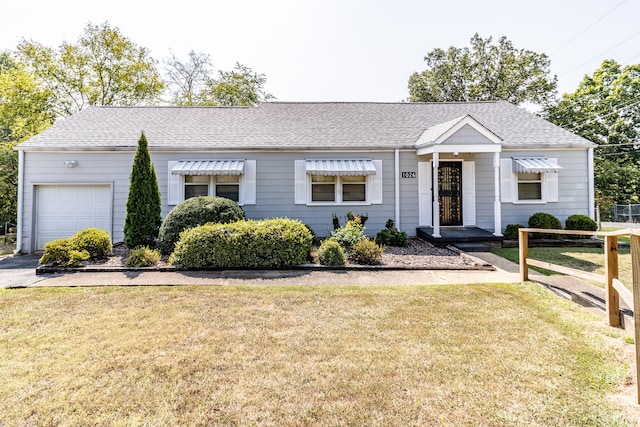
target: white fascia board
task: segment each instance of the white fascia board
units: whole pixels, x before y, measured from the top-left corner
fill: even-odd
[[[475,145],[469,144],[459,144],[455,145],[435,145],[416,149],[417,155],[421,155],[437,153],[489,153],[502,152],[502,146],[495,144],[479,144]]]
[[[469,115],[466,116],[437,137],[434,141],[429,141],[422,143],[417,143],[415,148],[420,148],[429,145],[438,145],[443,143],[464,126],[468,125],[487,139],[493,144],[502,144],[502,139],[479,122]]]

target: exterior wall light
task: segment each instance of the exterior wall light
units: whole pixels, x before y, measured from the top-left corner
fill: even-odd
[[[68,161],[64,161],[65,165],[70,168],[73,168],[77,166],[78,162],[75,160],[66,160]]]
[[[459,151],[458,153],[457,151],[453,153],[453,156],[457,158],[459,155]]]

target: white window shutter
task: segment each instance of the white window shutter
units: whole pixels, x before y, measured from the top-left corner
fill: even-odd
[[[418,189],[419,197],[418,201],[419,205],[419,226],[432,226],[432,169],[431,162],[418,162]]]
[[[177,161],[168,161],[168,170],[167,193],[167,205],[178,205],[181,201],[181,175],[172,174],[172,170],[174,166],[179,162]]]
[[[295,160],[295,204],[307,204],[307,185],[306,164],[306,160]]]
[[[376,170],[375,174],[370,176],[369,201],[372,204],[383,204],[383,181],[382,160],[372,160]]]
[[[515,198],[514,197],[516,185],[516,179],[513,172],[512,159],[500,159],[500,184],[501,194],[500,192],[502,202],[514,202]]]
[[[244,205],[256,205],[256,160],[245,160],[244,165],[244,169],[242,179],[242,201]]]
[[[558,177],[558,172],[547,172],[545,177],[546,185],[546,202],[559,202]],[[547,160],[554,165],[557,165],[557,158],[548,158]]]
[[[475,188],[475,162],[471,161],[464,161],[462,164],[462,188],[463,196],[462,194],[463,224],[465,226],[476,226],[476,211]]]

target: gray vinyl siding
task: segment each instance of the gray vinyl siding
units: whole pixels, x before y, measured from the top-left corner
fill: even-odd
[[[400,151],[400,173],[405,172],[415,172],[416,178],[400,178],[400,227],[402,231],[406,232],[411,236],[415,236],[419,221],[418,208],[419,210],[418,189],[418,166],[419,158],[414,151]]]
[[[476,184],[476,227],[494,231],[494,220],[495,216],[494,212],[495,190],[495,173],[493,163],[493,153],[482,153],[472,156],[475,162]]]
[[[479,133],[469,125],[465,125],[446,140],[446,145],[463,145],[484,144],[491,143],[488,139]]]
[[[539,204],[502,203],[502,224],[503,228],[512,223],[527,225],[529,216],[537,212],[545,212],[556,216],[563,224],[567,217],[574,214],[590,215],[589,208],[589,197],[588,154],[587,150],[557,150],[537,151],[505,151],[501,152],[501,158],[524,156],[538,157],[543,156],[558,159],[558,165],[563,168],[558,174],[558,202]]]

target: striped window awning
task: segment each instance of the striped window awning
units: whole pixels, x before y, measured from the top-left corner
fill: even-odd
[[[336,160],[331,160],[306,160],[306,173],[309,175],[319,175],[342,176],[349,175],[353,176],[372,175],[376,174],[376,170],[372,159],[358,159]]]
[[[547,158],[513,158],[513,164],[514,172],[519,173],[547,173],[551,172],[556,173],[562,169],[562,167],[558,166],[555,161],[551,161]]]
[[[244,160],[186,160],[184,161],[179,161],[172,169],[172,174],[177,175],[238,175],[243,174],[244,168]]]

